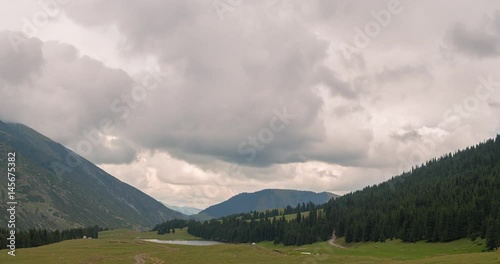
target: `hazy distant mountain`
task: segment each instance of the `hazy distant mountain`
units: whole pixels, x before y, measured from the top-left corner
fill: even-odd
[[[266,189],[252,193],[241,193],[221,203],[209,207],[198,214],[194,218],[203,219],[226,216],[228,215],[253,211],[260,211],[268,209],[283,208],[289,205],[294,207],[299,203],[307,203],[311,201],[316,204],[321,204],[326,202],[332,198],[339,196],[332,193],[326,192],[317,193],[309,191],[288,190],[280,189]]]
[[[170,205],[164,203],[165,206],[171,209],[186,215],[193,215],[198,213],[202,211],[202,209],[195,208],[186,206],[182,206],[182,207]]]
[[[17,224],[18,228],[23,229],[32,227],[55,228],[63,228],[77,226],[96,225],[113,228],[129,228],[144,229],[153,227],[157,223],[174,218],[185,218],[185,215],[167,208],[163,204],[131,186],[118,180],[88,161],[55,142],[24,125],[0,122],[0,172],[7,173],[7,152],[16,151],[16,176]],[[7,177],[0,177],[1,192],[2,201],[7,201]],[[6,212],[6,202],[1,202],[0,207],[1,212]],[[6,227],[6,217],[1,217],[0,226]],[[63,173],[63,166],[70,168]],[[69,152],[73,154],[75,158],[68,156]]]

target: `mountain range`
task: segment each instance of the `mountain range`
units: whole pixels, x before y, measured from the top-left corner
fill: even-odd
[[[285,216],[259,214],[233,215],[205,222],[191,222],[187,223],[189,233],[207,240],[214,240],[223,242],[242,243],[269,241],[279,244],[300,246],[330,239],[330,244],[334,243],[335,237],[343,237],[345,243],[360,242],[383,242],[396,239],[413,243],[418,241],[435,242],[450,242],[455,240],[472,241],[478,246],[485,245],[488,250],[498,249],[500,244],[500,134],[495,138],[489,139],[476,145],[431,159],[420,165],[415,165],[410,170],[381,183],[366,187],[360,190],[346,194],[321,205],[300,211],[287,220]]]
[[[251,193],[242,193],[232,197],[226,201],[220,203],[209,207],[193,217],[196,219],[205,219],[216,218],[241,213],[245,213],[253,211],[261,211],[269,209],[282,208],[289,206],[293,207],[300,203],[305,203],[312,202],[315,204],[322,204],[327,202],[332,198],[338,197],[338,195],[332,193],[326,192],[317,193],[309,191],[304,191],[280,189],[267,189]]]
[[[311,201],[316,204],[324,203],[337,195],[325,192],[317,193],[305,191],[269,189],[256,192],[239,194],[225,201],[202,210],[185,206],[171,206],[160,202],[137,189],[117,179],[69,149],[24,125],[0,122],[0,171],[7,172],[8,153],[16,152],[16,164],[15,199],[18,203],[16,210],[17,221],[16,225],[21,229],[34,228],[57,229],[94,225],[111,228],[130,228],[142,230],[149,229],[158,223],[172,219],[206,219],[240,213],[293,206]],[[8,200],[8,188],[0,188],[0,196],[4,202]],[[0,177],[0,186],[7,186],[7,177]],[[0,210],[6,211],[7,203],[0,203]],[[0,225],[6,226],[7,218],[0,218]]]
[[[34,227],[54,229],[93,225],[111,228],[130,228],[142,230],[148,229],[160,222],[175,218],[183,218],[187,216],[166,207],[161,203],[135,188],[113,177],[92,163],[68,149],[28,127],[20,124],[6,123],[0,121],[0,171],[7,174],[7,156],[9,152],[16,152],[16,164],[15,199],[18,203],[16,207],[17,227],[23,229]],[[7,188],[1,187],[0,192],[3,201],[7,201],[8,193]],[[0,186],[7,186],[7,177],[0,177]],[[7,203],[0,203],[0,211],[6,212]],[[7,226],[5,217],[1,217],[0,226]]]
[[[186,215],[193,215],[198,213],[202,211],[202,209],[186,206],[175,206],[164,203],[165,206],[171,209]]]

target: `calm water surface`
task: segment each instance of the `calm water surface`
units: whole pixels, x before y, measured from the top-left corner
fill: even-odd
[[[143,241],[153,242],[155,243],[172,244],[183,245],[202,246],[208,246],[212,245],[223,244],[224,243],[213,241],[193,240],[167,240],[149,239],[143,239]]]

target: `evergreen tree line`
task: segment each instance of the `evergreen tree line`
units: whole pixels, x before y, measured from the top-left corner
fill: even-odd
[[[312,210],[318,207],[313,202],[306,203],[298,203],[296,207],[288,206],[282,209],[270,209],[263,211],[253,211],[246,213],[242,213],[234,215],[233,216],[239,217],[244,220],[250,220],[254,219],[254,220],[273,217],[278,216],[293,214],[295,214],[299,212],[303,212]]]
[[[15,237],[16,245],[15,243],[16,248],[27,248],[40,246],[54,243],[59,242],[65,240],[81,238],[84,236],[94,238],[98,238],[98,232],[106,229],[101,229],[97,226],[91,226],[93,227],[76,228],[66,229],[61,231],[57,230],[38,229],[20,230],[16,230]],[[0,247],[3,249],[7,248],[8,242],[10,241],[6,239],[10,237],[10,230],[8,230],[0,227]]]
[[[157,231],[157,234],[161,234],[160,235],[164,234],[175,233],[175,229],[178,228],[178,229],[182,229],[188,225],[188,221],[187,220],[177,219],[173,219],[156,225],[152,230],[153,231]]]
[[[228,217],[201,222],[192,221],[188,223],[188,233],[204,239],[235,243],[242,243],[266,241],[274,241],[275,244],[283,243],[285,245],[303,245],[326,240],[332,232],[332,226],[328,224],[327,220],[324,214],[316,209],[309,211],[309,216],[304,216],[298,211],[294,220],[286,221],[284,214],[280,217],[267,218],[246,220],[236,216]]]
[[[183,220],[176,219],[167,221],[157,225],[152,229],[159,234],[164,234],[170,232],[175,228],[181,228],[188,227],[188,233],[207,240],[211,240],[234,243],[241,243],[267,241],[274,241],[275,244],[283,243],[285,245],[303,245],[326,240],[332,232],[332,228],[327,222],[326,215],[311,202],[307,204],[299,204],[296,208],[292,208],[287,212],[297,212],[294,219],[287,221],[284,214],[280,213],[280,217],[272,217],[256,218],[267,214],[254,212],[247,214],[243,214],[233,215],[207,221]],[[308,215],[298,210],[307,209]],[[270,209],[268,212],[279,212]]]
[[[248,242],[273,241],[287,245],[297,245],[327,240],[335,229],[337,237],[344,237],[347,243],[365,241],[385,241],[389,239],[400,239],[406,242],[414,242],[422,240],[430,242],[447,242],[463,238],[474,240],[479,237],[485,239],[488,249],[500,247],[500,136],[472,147],[434,159],[384,183],[368,187],[332,200],[321,206],[315,206],[305,218],[299,211],[295,220],[286,221],[284,217],[255,219],[262,214],[253,212],[250,218],[233,216],[202,222],[190,221],[185,223],[188,227],[188,233],[206,239],[228,242],[244,243]]]
[[[455,153],[445,155],[438,159],[433,159],[407,173],[388,181],[344,196],[335,200],[331,200],[324,206],[328,221],[334,226],[337,236],[345,236],[346,242],[372,241],[383,241],[396,238],[408,242],[423,240],[431,242],[446,242],[464,238],[475,239],[479,237],[486,238],[487,248],[492,249],[500,246],[500,135],[496,138]]]

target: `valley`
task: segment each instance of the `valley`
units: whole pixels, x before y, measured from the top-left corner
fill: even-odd
[[[274,245],[270,242],[257,243],[255,247],[250,244],[227,244],[208,246],[192,246],[151,243],[141,239],[182,240],[195,240],[200,239],[189,235],[185,230],[176,230],[175,234],[159,235],[154,232],[141,232],[130,230],[122,229],[100,232],[99,239],[77,239],[34,248],[19,249],[15,258],[7,256],[6,250],[0,250],[0,263],[36,264],[69,263],[199,263],[335,263],[399,263],[412,264],[435,263],[498,263],[500,259],[500,252],[481,252],[484,248],[484,240],[479,240],[475,242],[465,239],[447,243],[428,243],[424,242],[410,243],[404,243],[398,240],[389,241],[385,243],[375,242],[351,243],[344,249],[333,247],[326,242],[320,242],[309,245],[297,246]],[[343,243],[341,238],[337,243]]]
[[[500,26],[500,0],[455,1],[356,0],[93,0],[89,1],[49,0],[0,1],[0,132],[0,264],[125,264],[210,263],[392,264],[500,263]]]
[[[14,263],[73,263],[80,261],[87,263],[114,263],[118,262],[161,263],[168,261],[187,263],[198,263],[203,260],[207,263],[233,262],[238,263],[308,263],[344,261],[351,263],[492,263],[499,258],[497,249],[500,242],[498,227],[498,191],[500,164],[500,136],[456,152],[433,159],[385,182],[340,196],[330,193],[320,193],[292,190],[268,189],[251,193],[242,193],[190,216],[169,209],[157,201],[108,175],[81,157],[73,156],[80,161],[76,172],[70,173],[58,180],[57,173],[50,169],[49,159],[63,161],[59,155],[70,151],[23,125],[0,123],[0,151],[4,154],[16,147],[19,164],[17,185],[38,186],[35,190],[22,189],[19,200],[30,202],[20,210],[19,225],[31,228],[54,226],[60,229],[68,225],[78,227],[85,223],[98,223],[112,229],[99,232],[99,239],[83,239],[77,233],[54,240],[54,234],[43,230],[29,230],[17,241],[21,246],[16,248],[16,257],[8,260]],[[92,180],[99,182],[92,191],[99,189],[106,192],[93,198],[103,199],[109,194],[114,200],[104,215],[95,216],[87,214],[84,222],[75,219],[75,210],[67,209],[68,203],[61,203],[53,188],[68,188],[76,191],[63,193],[73,201],[79,201],[79,208],[89,210],[83,195],[75,186],[90,186]],[[47,211],[67,223],[49,222],[51,218],[43,217]],[[188,244],[207,244],[202,240],[223,242],[217,245],[193,246]],[[7,231],[2,229],[1,237],[8,237]],[[167,244],[157,240],[174,240]],[[138,209],[150,215],[144,217]],[[6,252],[0,259],[10,256]],[[330,237],[335,229],[334,240]]]

